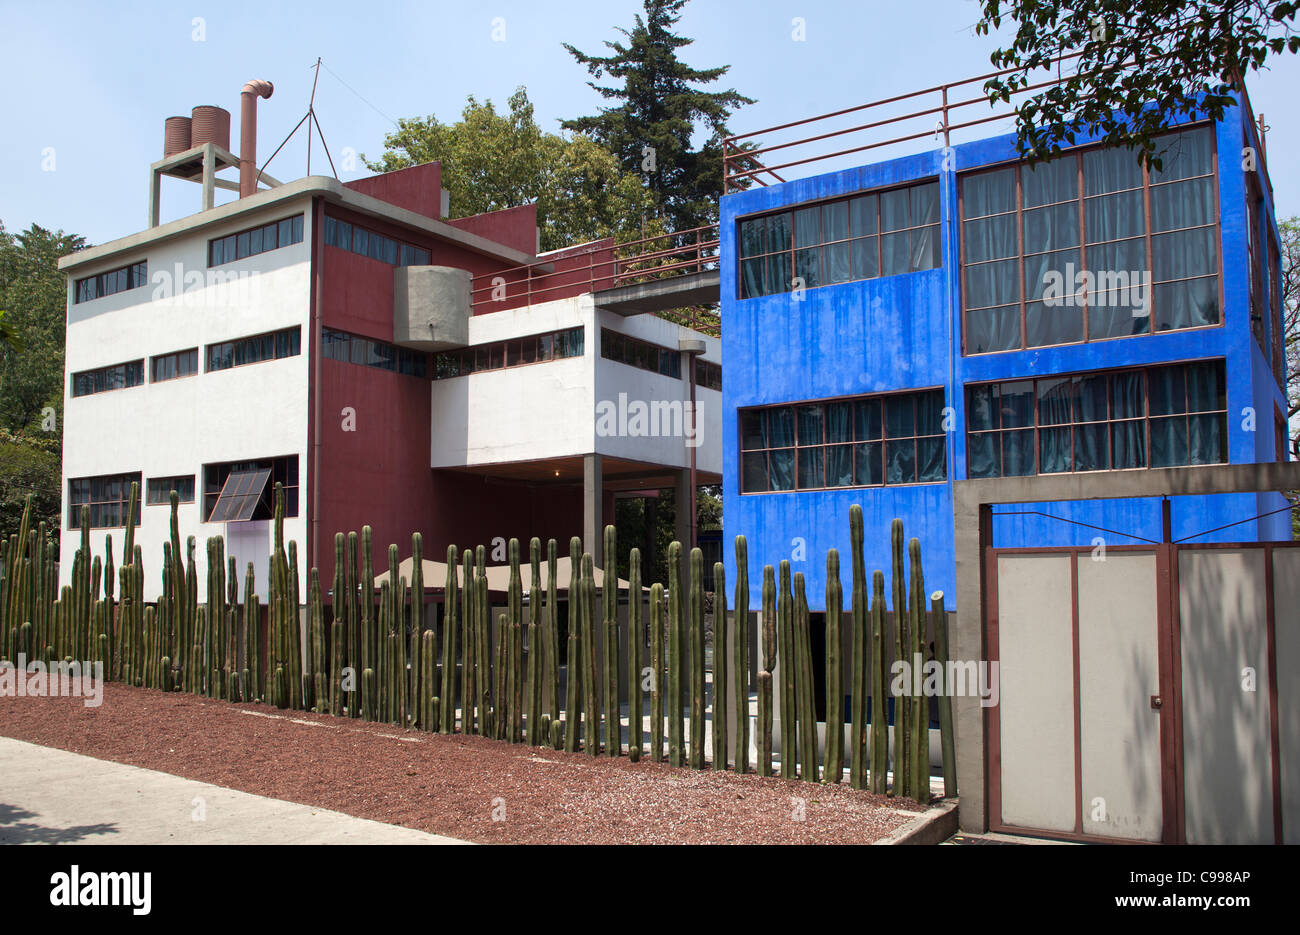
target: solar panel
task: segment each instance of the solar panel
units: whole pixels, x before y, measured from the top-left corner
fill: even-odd
[[[270,468],[232,471],[226,480],[209,520],[214,523],[242,522],[251,519],[262,496],[271,475]]]

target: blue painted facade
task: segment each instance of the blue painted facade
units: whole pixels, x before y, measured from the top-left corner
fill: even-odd
[[[843,577],[849,576],[849,506],[860,503],[865,517],[867,570],[889,570],[889,527],[896,516],[922,544],[928,590],[943,589],[949,610],[956,606],[951,482],[966,478],[966,384],[1202,359],[1224,359],[1227,381],[1229,462],[1237,463],[1275,460],[1274,407],[1286,413],[1285,397],[1250,330],[1247,183],[1242,156],[1244,109],[1234,108],[1215,126],[1223,283],[1222,325],[1190,331],[1164,332],[1079,344],[969,356],[961,355],[962,315],[957,177],[968,170],[1016,160],[1015,137],[1008,135],[729,195],[720,200],[723,339],[724,542],[747,536],[753,607],[760,599],[761,566],[787,559],[806,576],[810,606],[824,610],[826,549],[840,549]],[[940,386],[956,415],[948,438],[946,483],[741,495],[739,408]],[[738,218],[903,183],[936,179],[940,182],[943,265],[937,269],[739,300]],[[1243,494],[1173,500],[1173,538],[1178,539],[1241,520],[1250,520],[1195,541],[1249,541],[1292,538],[1289,513],[1250,519],[1286,504],[1280,494]],[[1004,507],[1003,512],[1034,510],[1159,541],[1160,501],[1130,499]],[[994,519],[995,546],[1087,545],[1104,533],[1038,516],[1018,515]],[[1260,225],[1277,237],[1271,193],[1264,183]],[[724,549],[728,576],[735,581],[734,551]],[[1136,544],[1136,539],[1105,535],[1111,544]],[[1247,426],[1247,408],[1256,413],[1253,431]]]

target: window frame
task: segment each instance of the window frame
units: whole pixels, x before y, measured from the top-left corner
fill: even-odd
[[[1223,357],[1139,366],[972,382],[965,384],[966,479],[1001,478],[1150,470],[1171,467],[1198,466],[1190,460],[1191,438],[1189,433],[1187,447],[1189,457],[1186,461],[1167,465],[1152,465],[1152,423],[1196,415],[1214,415],[1223,417],[1221,445],[1226,458],[1209,464],[1231,464],[1229,445],[1229,413],[1226,361]],[[1142,374],[1142,415],[1134,417],[1114,417],[1109,382],[1107,386],[1107,415],[1106,419],[1049,423],[1042,422],[1038,385],[1043,382],[1100,376],[1109,378],[1134,373]],[[1152,390],[1151,373],[1176,368],[1186,369],[1207,364],[1219,366],[1225,408],[1192,411],[1190,407],[1181,413],[1152,414],[1151,406]],[[1042,471],[1042,430],[1071,430],[1071,461],[1074,453],[1073,431],[1077,426],[1106,425],[1107,466],[1088,470]],[[981,388],[1030,383],[1032,399],[1032,424],[971,430],[972,393]],[[972,473],[970,463],[973,448],[972,435],[998,437],[1000,446],[1003,435],[1019,432],[1033,432],[1033,472],[1025,474],[1000,473],[989,475]],[[1145,464],[1135,467],[1114,467],[1114,436],[1110,428],[1119,423],[1141,421]],[[1184,379],[1185,402],[1189,393]]]
[[[435,353],[426,375],[434,381],[470,376],[476,374],[538,365],[560,360],[584,357],[586,353],[585,325],[566,328]],[[569,350],[570,344],[565,337],[571,337],[573,333],[579,333],[581,350],[575,353],[561,353],[561,349]],[[518,363],[510,364],[510,352],[517,349],[521,355]],[[533,360],[521,359],[527,356],[525,348],[530,343],[533,349]],[[487,363],[480,367],[477,361],[481,356]],[[455,372],[450,371],[451,364],[455,366]]]
[[[177,490],[179,503],[195,503],[196,478],[194,474],[147,478],[146,484],[145,505],[170,505],[170,493],[175,488],[175,481],[189,481],[189,493],[188,498],[182,490]],[[161,488],[159,484],[170,484],[165,488]],[[155,491],[160,491],[159,498],[155,497]]]
[[[149,382],[152,384],[197,376],[200,373],[197,347],[153,356],[149,358]],[[160,362],[171,361],[176,370],[179,371],[179,365],[182,358],[193,354],[193,369],[185,373],[177,372],[170,376],[158,377],[158,366]]]
[[[1205,277],[1189,277],[1157,283],[1154,277],[1153,238],[1196,228],[1178,228],[1156,232],[1152,230],[1152,187],[1176,183],[1185,179],[1152,182],[1150,167],[1141,164],[1142,179],[1145,263],[1150,277],[1150,328],[1144,333],[1091,338],[1089,334],[1089,305],[1086,300],[1081,305],[1083,340],[1029,346],[1025,270],[1023,170],[1027,164],[1021,159],[1006,160],[959,173],[957,177],[958,281],[961,299],[958,307],[962,357],[1038,351],[1043,349],[1221,328],[1226,325],[1224,267],[1218,150],[1213,123],[1202,121],[1179,126],[1168,132],[1172,134],[1208,129],[1210,142],[1210,173],[1214,219],[1211,224],[1196,226],[1210,228],[1214,233],[1219,321],[1213,324],[1162,330],[1156,328],[1156,286],[1171,282],[1186,282]],[[971,177],[997,172],[1008,168],[1014,169],[1016,177],[1016,208],[1011,214],[1016,218],[1017,255],[975,264],[1016,260],[1019,297],[1019,344],[1012,348],[971,352],[967,344],[967,245],[964,182]],[[1089,152],[1107,149],[1106,144],[1090,143],[1064,149],[1057,158],[1075,159],[1077,170],[1076,194],[1074,200],[1052,204],[1076,204],[1079,212],[1079,270],[1087,269],[1088,234],[1086,221],[1087,199],[1120,192],[1089,195],[1084,186],[1083,155]],[[1132,236],[1094,243],[1093,247],[1137,238]],[[1050,250],[1029,254],[1035,256],[1058,251]],[[1027,209],[1033,211],[1047,206],[1037,205]]]
[[[737,413],[738,490],[741,496],[753,496],[926,486],[948,483],[950,474],[950,432],[917,434],[915,407],[918,399],[928,394],[939,393],[942,412],[947,402],[946,387],[931,386],[904,390],[767,404],[738,408]],[[801,450],[819,449],[823,452],[830,447],[846,446],[851,449],[850,476],[857,477],[857,447],[876,443],[881,445],[881,483],[807,487],[799,485]],[[889,442],[916,441],[935,438],[942,439],[943,453],[943,477],[935,480],[918,480],[888,483],[887,446]],[[880,438],[832,442],[827,440],[827,421],[824,416],[826,406],[853,403],[878,402],[880,407]],[[788,450],[792,452],[792,487],[780,490],[745,490],[744,455]],[[791,409],[794,422],[792,445],[762,448],[746,448],[744,438],[744,413],[766,413],[778,409]],[[913,435],[888,436],[886,408],[887,401],[910,397],[913,401]],[[823,408],[822,427],[822,442],[802,445],[799,440],[799,407],[818,406]]]
[[[137,471],[67,479],[68,530],[80,529],[80,511],[82,507],[91,507],[91,529],[103,529],[126,528],[126,514],[129,509],[130,491],[131,482],[142,485],[142,472]],[[122,522],[113,524],[96,523],[94,519],[95,515],[95,507],[103,507],[111,504],[117,505],[122,515]],[[93,500],[95,483],[115,482],[121,483],[120,498]],[[78,484],[87,484],[87,500],[77,501],[73,486]],[[141,523],[141,511],[137,509],[134,526],[139,527]]]
[[[73,293],[73,303],[78,304],[140,288],[148,284],[147,258],[90,276],[74,280]],[[89,291],[82,287],[88,283],[94,284],[94,295],[84,294]],[[120,276],[124,276],[124,284],[119,285],[116,279]],[[107,288],[111,276],[114,286],[111,290]]]
[[[792,294],[793,287],[760,295],[744,296],[744,262],[788,254],[789,260],[787,272],[791,283],[797,272],[799,252],[843,243],[851,245],[858,240],[874,238],[876,242],[876,276],[853,277],[841,281],[820,283],[804,289],[821,288],[940,269],[944,267],[943,196],[942,179],[936,175],[899,183],[788,205],[735,218],[736,271],[735,296],[740,301]],[[939,236],[938,265],[900,273],[884,274],[883,237],[888,234],[908,234],[910,255],[911,232],[935,227]],[[911,224],[909,196],[909,226],[883,231],[881,200],[884,195],[930,185],[936,186],[938,199],[938,219],[933,223],[915,225]],[[747,256],[743,254],[742,227],[744,223],[789,214],[789,248]],[[846,237],[833,240],[823,240],[822,235],[821,207],[842,202],[849,213],[849,229]],[[876,196],[876,223],[874,232],[856,234],[851,228],[852,209],[847,207],[854,199]],[[796,214],[812,208],[818,209],[818,236],[815,243],[798,246]]]
[[[301,355],[301,326],[297,325],[286,328],[212,343],[204,346],[204,373],[212,373],[225,371],[240,367],[292,358]],[[230,363],[225,366],[212,366],[214,350],[229,347]],[[247,359],[247,351],[252,350],[259,355],[268,345],[271,354]],[[296,348],[286,353],[280,354],[280,339],[283,335],[288,346]],[[291,339],[294,334],[297,338],[296,343]]]
[[[208,523],[227,479],[232,472],[239,471],[269,469],[272,473],[266,484],[264,495],[249,521],[272,519],[274,514],[274,485],[278,481],[283,484],[285,495],[285,517],[298,517],[300,508],[300,494],[302,487],[302,472],[297,453],[247,461],[207,463],[203,465],[201,471],[202,485],[201,522]],[[199,494],[199,485],[196,477],[196,501]],[[287,480],[292,476],[294,481],[291,485]]]
[[[144,358],[138,359],[78,372],[71,374],[70,398],[79,398],[143,386],[145,382]],[[97,376],[107,381],[109,372],[122,370],[122,383],[117,386],[105,386],[99,389],[93,388],[83,392],[78,391],[78,382],[81,377],[93,381]],[[137,382],[129,382],[132,370],[137,367],[139,376]]]

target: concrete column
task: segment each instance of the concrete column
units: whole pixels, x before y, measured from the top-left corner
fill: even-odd
[[[690,470],[685,469],[675,472],[675,514],[674,539],[681,543],[683,560],[688,560],[690,549],[690,505],[691,501]],[[683,581],[687,580],[683,574]]]
[[[595,566],[603,568],[602,550],[603,540],[603,460],[601,454],[592,453],[584,455],[583,516],[583,549],[592,555]]]
[[[979,506],[966,512],[967,502],[958,497],[955,507],[955,528],[957,595],[956,622],[950,633],[950,658],[956,660],[984,660],[982,589],[984,548],[991,533],[991,509],[987,506]],[[984,745],[985,713],[977,696],[953,697],[954,725],[959,806],[959,824],[963,830],[978,833],[988,830],[988,818],[985,808],[985,777],[986,761]]]

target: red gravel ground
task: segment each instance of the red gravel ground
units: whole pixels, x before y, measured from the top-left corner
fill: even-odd
[[[910,818],[899,809],[918,809],[910,800],[893,801],[861,790],[731,773],[674,769],[665,764],[565,753],[468,736],[431,734],[301,712],[283,712],[260,705],[241,705],[109,683],[99,708],[86,708],[80,698],[0,698],[0,735],[95,757],[130,764],[236,789],[481,843],[661,843],[864,844],[884,836]]]

